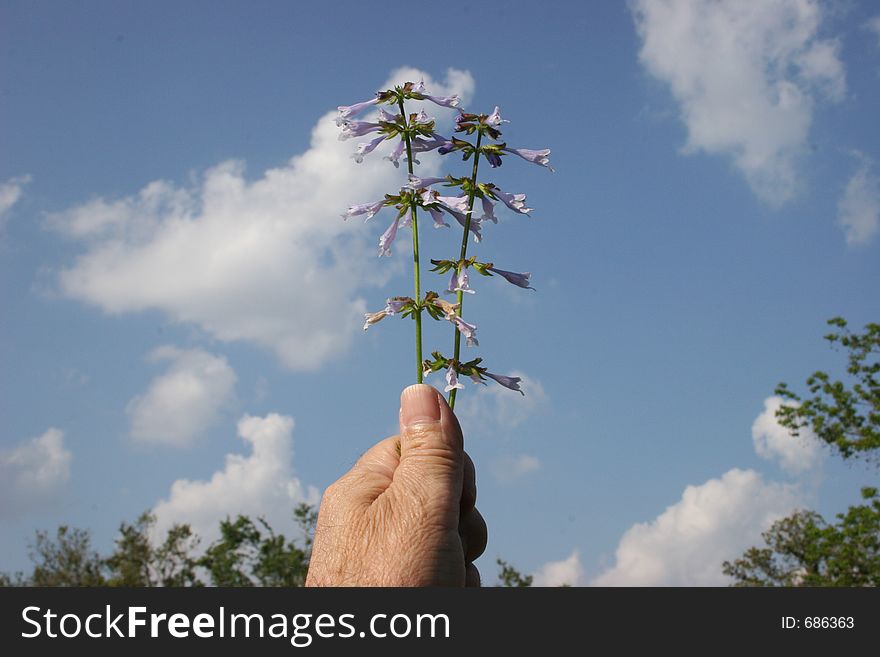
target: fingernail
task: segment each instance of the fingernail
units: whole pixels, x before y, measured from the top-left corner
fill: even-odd
[[[405,389],[401,395],[401,402],[400,417],[401,425],[405,427],[423,423],[434,423],[440,421],[440,409],[436,390],[431,386],[424,384],[415,384]]]

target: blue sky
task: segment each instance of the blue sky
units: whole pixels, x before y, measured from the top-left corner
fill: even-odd
[[[554,12],[526,2],[454,6],[409,2],[405,26],[373,4],[272,2],[92,3],[4,2],[0,6],[0,283],[2,287],[0,427],[0,570],[25,569],[33,530],[64,524],[92,528],[97,546],[109,550],[118,524],[153,508],[161,523],[190,522],[207,537],[225,513],[265,514],[280,529],[290,529],[290,505],[312,500],[374,442],[395,431],[399,391],[412,380],[412,324],[391,318],[363,333],[362,314],[411,289],[406,240],[399,237],[391,258],[376,258],[376,241],[393,216],[385,210],[367,224],[339,218],[350,204],[375,200],[406,181],[378,150],[359,165],[350,157],[358,140],[338,142],[334,108],[368,98],[385,85],[422,75],[434,94],[459,93],[467,110],[488,113],[500,105],[510,146],[550,149],[555,174],[511,156],[480,179],[528,196],[531,218],[503,210],[471,252],[508,270],[532,272],[533,293],[487,278],[467,301],[465,317],[479,325],[480,354],[493,371],[523,376],[526,398],[497,386],[462,390],[457,408],[478,473],[479,506],[489,525],[489,547],[478,564],[490,583],[500,556],[547,584],[724,584],[719,564],[751,546],[773,519],[804,505],[831,516],[855,500],[877,471],[840,462],[813,443],[789,439],[773,422],[773,387],[783,379],[797,388],[814,369],[838,369],[843,359],[824,344],[825,319],[842,314],[856,329],[880,316],[880,147],[876,118],[880,101],[880,14],[872,3],[659,1],[561,4]],[[423,227],[423,254],[435,258],[456,254],[460,233]],[[468,173],[459,158],[423,157],[420,174]],[[450,350],[447,325],[427,327],[426,349]],[[448,134],[453,111],[426,106]],[[444,288],[447,280],[424,274],[423,288]]]

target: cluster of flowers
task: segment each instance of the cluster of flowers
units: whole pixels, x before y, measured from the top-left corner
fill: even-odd
[[[362,216],[368,221],[385,207],[395,207],[397,215],[379,239],[379,256],[388,256],[400,226],[413,229],[415,297],[401,296],[389,298],[382,310],[366,314],[364,330],[390,315],[411,316],[416,320],[416,349],[419,383],[426,374],[445,369],[450,402],[453,407],[456,391],[464,387],[457,378],[465,375],[478,384],[489,378],[522,394],[520,378],[495,374],[481,366],[481,357],[464,362],[460,357],[460,339],[463,334],[469,347],[479,345],[476,336],[477,326],[462,319],[463,293],[472,294],[468,268],[484,276],[498,275],[519,288],[530,289],[530,272],[519,273],[500,269],[490,262],[478,262],[475,257],[467,257],[468,236],[472,235],[475,242],[482,241],[482,224],[487,221],[498,224],[494,208],[499,201],[516,214],[529,215],[525,194],[507,193],[493,183],[478,183],[477,174],[481,155],[492,168],[500,167],[505,154],[512,154],[551,170],[548,159],[550,149],[536,150],[508,147],[500,138],[503,119],[497,106],[491,114],[471,114],[461,110],[458,96],[441,97],[427,94],[423,82],[409,83],[376,94],[372,100],[338,108],[337,125],[342,128],[341,140],[373,134],[378,136],[358,145],[353,156],[359,163],[385,140],[400,139],[387,158],[397,168],[402,157],[407,162],[409,173],[406,185],[395,194],[386,194],[381,200],[350,206],[342,218]],[[451,275],[445,294],[457,294],[456,304],[446,300],[435,292],[420,293],[417,208],[431,215],[435,228],[449,227],[445,217],[452,217],[463,229],[460,253],[457,259],[431,260],[434,272]],[[460,152],[464,161],[473,157],[471,177],[420,177],[414,174],[413,164],[419,164],[415,155],[436,150],[441,155]],[[431,359],[421,360],[421,316],[424,311],[435,320],[448,321],[454,325],[454,354],[449,358],[434,350]],[[439,106],[458,109],[454,130],[462,136],[476,136],[475,144],[457,137],[446,137],[435,132],[435,121],[422,110],[407,115],[404,104],[407,100],[429,101]],[[354,120],[355,116],[373,106],[379,106],[377,121]],[[458,189],[458,195],[443,195],[435,186]],[[479,198],[483,215],[476,217],[473,208]],[[390,113],[380,105],[396,106],[397,113]]]

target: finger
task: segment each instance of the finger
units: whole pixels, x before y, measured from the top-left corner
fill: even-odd
[[[409,493],[419,498],[421,502],[434,506],[439,502],[456,515],[461,498],[464,466],[463,438],[458,423],[443,397],[432,386],[418,384],[406,388],[401,395],[400,425],[401,447],[399,465],[395,474],[395,483],[399,480]]]
[[[463,455],[464,459],[463,470],[463,481],[462,494],[460,504],[460,510],[463,515],[475,507],[477,492],[475,480],[476,479],[475,466],[470,456],[465,452]]]
[[[361,503],[370,504],[387,489],[393,480],[394,472],[399,465],[400,436],[392,436],[377,443],[363,454],[347,473],[342,476],[334,485],[337,489],[344,489],[347,495]]]
[[[465,580],[465,587],[481,587],[481,578],[478,568],[472,563],[466,563]]]
[[[466,562],[476,560],[484,551],[487,545],[488,536],[488,532],[486,523],[479,511],[475,508],[470,511],[461,517],[458,530],[462,545],[464,557]]]

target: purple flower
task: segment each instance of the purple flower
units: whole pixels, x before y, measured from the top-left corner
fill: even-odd
[[[399,221],[399,217],[394,219],[394,220],[388,228],[379,239],[379,256],[390,256],[391,252],[390,247],[396,237]]]
[[[436,191],[433,195],[434,202],[438,203],[444,207],[463,214],[469,214],[470,212],[468,205],[468,199],[465,195],[459,196],[441,196]]]
[[[386,136],[382,135],[369,142],[360,143],[352,156],[358,164],[363,161],[364,156],[372,152],[380,143],[386,139]]]
[[[451,146],[452,142],[446,138],[438,134],[434,133],[431,140],[427,140],[420,137],[414,138],[411,142],[411,146],[414,153],[428,152],[439,148],[441,154],[446,154],[443,150],[447,145]]]
[[[504,192],[499,188],[495,187],[491,189],[492,196],[493,195],[504,203],[510,209],[520,214],[527,214],[533,210],[525,206],[526,194],[513,194]]]
[[[444,314],[444,318],[452,322],[452,317],[454,317],[457,310],[460,308],[461,304],[457,303],[453,304],[441,298],[436,298],[432,300],[432,304],[442,310]]]
[[[484,370],[483,374],[491,378],[503,386],[512,390],[517,391],[524,395],[524,392],[520,389],[519,385],[521,381],[521,377],[512,377],[494,374]]]
[[[387,313],[387,308],[379,311],[371,313],[365,313],[365,322],[363,326],[363,330],[365,331],[372,325],[377,323],[383,319],[391,313]]]
[[[502,166],[502,160],[501,156],[497,153],[491,152],[483,152],[484,157],[485,157],[492,168],[496,168]]]
[[[359,137],[369,133],[381,130],[382,126],[378,123],[362,121],[344,121],[342,131],[338,138],[339,141],[344,141],[353,137]]]
[[[374,105],[380,102],[378,96],[370,100],[354,104],[350,106],[341,106],[337,107],[339,114],[336,119],[336,123],[338,126],[342,126],[344,122],[360,112],[369,106]]]
[[[486,119],[485,123],[492,127],[498,128],[502,123],[510,121],[502,119],[500,112],[500,108],[496,106],[493,112]]]
[[[496,224],[498,223],[498,221],[494,214],[494,205],[490,199],[486,196],[483,196],[481,200],[483,209],[483,214],[480,218],[480,221],[489,220]]]
[[[469,231],[474,235],[474,241],[478,243],[482,241],[481,228],[481,224],[480,220],[476,218],[472,218],[469,225]],[[455,218],[462,227],[467,226],[467,217],[463,214],[445,207],[446,206],[440,206],[449,214]]]
[[[445,387],[444,392],[449,392],[454,389],[463,389],[464,385],[459,382],[455,371],[453,367],[449,366],[447,370],[446,376],[446,380],[448,385]]]
[[[467,323],[459,315],[454,315],[446,318],[453,323],[461,334],[465,336],[467,340],[467,346],[478,346],[478,342],[475,335],[478,326]]]
[[[469,376],[473,383],[478,384],[486,385],[484,381],[481,380],[479,374],[475,371],[473,371]]]
[[[425,124],[429,123],[434,120],[433,118],[428,116],[422,108],[417,115],[413,119],[414,123],[419,124]]]
[[[405,144],[403,140],[401,140],[392,152],[388,155],[383,158],[390,161],[397,168],[399,168],[399,160],[404,151]]]
[[[443,220],[443,213],[439,210],[435,208],[431,207],[427,207],[428,212],[430,213],[434,223],[434,228],[449,227],[451,226]]]
[[[384,207],[386,203],[385,199],[372,203],[367,203],[350,206],[345,214],[341,215],[346,220],[352,217],[363,214],[368,214],[365,218],[365,222],[371,218],[380,210]]]
[[[426,188],[432,185],[444,182],[448,179],[444,177],[429,177],[423,178],[409,173],[408,182],[408,186],[413,189],[417,189]]]
[[[515,154],[528,161],[548,168],[552,171],[556,171],[550,166],[548,157],[551,152],[550,149],[533,150],[529,149],[522,149],[506,148],[506,147],[502,150]]]
[[[387,314],[392,315],[402,311],[404,307],[412,301],[411,299],[404,297],[398,297],[394,298],[390,298],[386,300],[386,307],[384,310]]]
[[[418,84],[414,85],[413,92],[421,96],[421,97],[444,107],[455,108],[460,105],[460,99],[458,95],[443,97],[433,96],[425,93],[425,87],[422,79]]]
[[[459,291],[473,294],[476,292],[469,287],[469,280],[466,268],[462,268],[460,272],[455,269],[452,270],[452,275],[446,292],[450,293],[459,292]]]
[[[393,114],[388,113],[385,109],[380,107],[378,111],[379,111],[379,119],[384,122],[391,123],[395,123],[399,115]]]
[[[509,282],[524,289],[530,289],[534,290],[534,288],[529,286],[529,281],[531,274],[528,272],[520,273],[516,273],[498,269],[494,267],[489,267],[488,270],[504,278]]]

